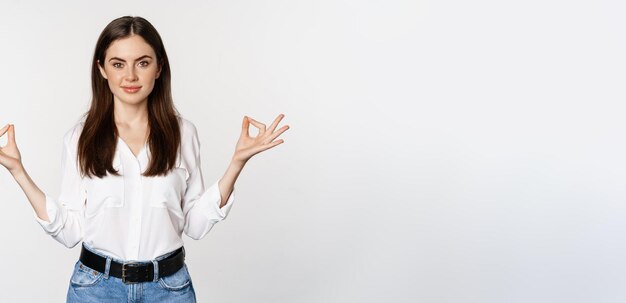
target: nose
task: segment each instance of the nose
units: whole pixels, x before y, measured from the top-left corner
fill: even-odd
[[[135,66],[131,65],[130,65],[126,72],[126,74],[125,76],[127,81],[135,81],[137,80],[137,76],[135,68]]]

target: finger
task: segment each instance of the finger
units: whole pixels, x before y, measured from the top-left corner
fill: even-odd
[[[284,141],[283,139],[279,139],[281,140],[274,141],[264,146],[262,150],[263,151],[267,150],[283,143],[284,143]]]
[[[248,118],[252,124],[260,130],[260,134],[261,134],[265,133],[266,129],[266,126],[264,124],[257,121],[249,117]]]
[[[8,129],[8,144],[11,144],[16,145],[15,142],[15,137],[14,126],[15,125],[11,124]]]
[[[283,143],[284,143],[284,140],[282,139],[275,141],[268,144],[265,144],[258,147],[253,151],[253,155],[255,155],[259,153],[267,150]]]
[[[271,135],[270,135],[266,141],[267,142],[271,142],[273,141],[279,136],[287,130],[289,129],[289,125],[286,125],[282,127],[277,131],[275,132]]]
[[[0,128],[0,136],[4,135],[6,132],[9,126],[9,124],[5,125],[1,130]]]
[[[244,116],[242,124],[242,134],[246,136],[249,136],[249,127],[250,123],[247,116]]]
[[[275,129],[279,123],[284,117],[284,114],[280,114],[274,121],[271,125],[269,129],[269,132],[274,132]]]

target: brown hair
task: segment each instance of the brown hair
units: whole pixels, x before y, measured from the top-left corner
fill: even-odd
[[[161,37],[153,26],[145,19],[140,17],[124,16],[111,21],[103,30],[97,41],[92,62],[92,97],[90,109],[85,114],[86,118],[83,129],[78,142],[78,161],[82,175],[90,177],[94,175],[100,178],[104,177],[108,172],[117,176],[121,175],[112,166],[116,148],[118,132],[114,119],[114,108],[113,96],[107,81],[101,74],[98,67],[98,61],[104,63],[107,49],[116,40],[134,35],[140,35],[154,50],[161,69],[160,75],[155,81],[154,87],[148,98],[148,119],[149,129],[148,146],[152,152],[150,162],[144,176],[151,176],[164,175],[175,166],[181,139],[180,127],[178,119],[180,115],[174,106],[171,91],[171,78],[169,62]]]

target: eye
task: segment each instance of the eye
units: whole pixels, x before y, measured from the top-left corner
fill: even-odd
[[[122,63],[116,62],[117,63],[113,63],[112,66],[116,68],[120,68],[122,67]]]
[[[147,66],[151,63],[147,61],[142,61],[138,64],[141,64],[139,65],[145,67]]]

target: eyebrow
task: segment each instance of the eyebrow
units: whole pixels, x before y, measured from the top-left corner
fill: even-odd
[[[152,57],[148,55],[145,55],[140,57],[134,60],[137,61],[138,61],[142,59],[147,58],[153,59]],[[123,61],[121,62],[126,62],[125,60],[117,57],[113,57],[109,59],[109,61],[116,60]]]

